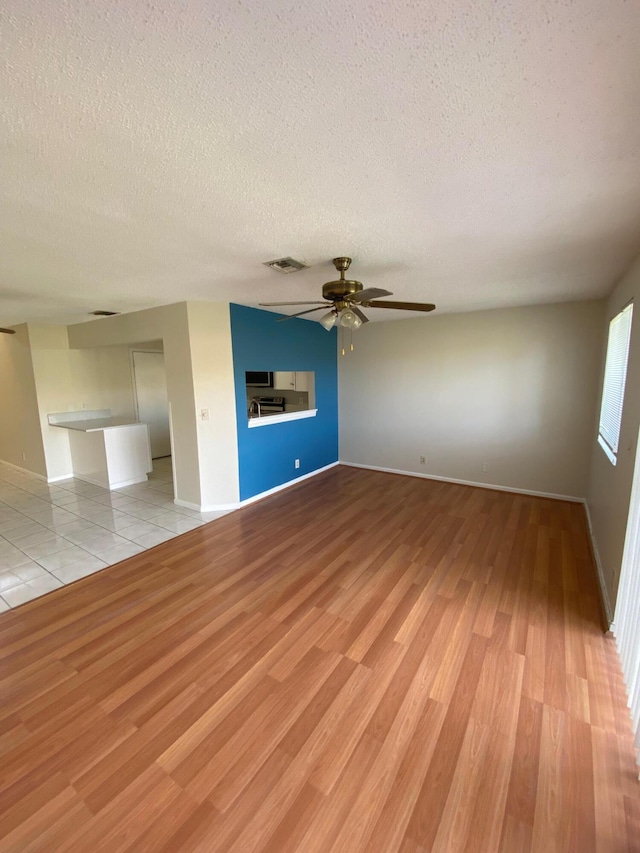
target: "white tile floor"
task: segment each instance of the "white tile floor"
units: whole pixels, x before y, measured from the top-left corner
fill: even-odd
[[[72,478],[51,486],[37,477],[0,464],[0,612],[17,606],[61,586],[83,577],[226,514],[222,512],[204,514],[174,505],[171,458],[156,459],[148,482],[111,491]]]

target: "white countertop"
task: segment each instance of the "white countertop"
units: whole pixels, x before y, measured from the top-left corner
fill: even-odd
[[[314,408],[312,409],[281,413],[270,413],[257,417],[252,417],[248,419],[248,428],[254,428],[269,425],[273,425],[289,421],[311,418],[316,416],[318,409]]]
[[[146,425],[139,422],[134,422],[126,418],[110,417],[104,418],[93,418],[82,420],[59,422],[61,423],[52,423],[51,426],[68,429],[86,432],[91,432],[123,427]]]

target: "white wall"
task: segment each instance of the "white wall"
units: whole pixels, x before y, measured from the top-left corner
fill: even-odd
[[[72,387],[76,388],[81,407],[88,409],[100,409],[109,408],[113,416],[130,418],[134,416],[134,398],[129,348],[125,347],[105,347],[89,350],[69,350]]]
[[[355,350],[339,358],[340,454],[343,461],[577,498],[586,496],[589,460],[594,437],[597,384],[602,345],[603,303],[591,301],[424,317],[403,321],[368,324],[353,334]],[[426,466],[419,463],[420,455],[428,457]],[[488,463],[488,471],[483,474],[482,463]]]
[[[0,418],[0,459],[45,477],[47,475],[43,443],[39,423],[38,410],[28,326],[23,324],[16,326],[16,335],[0,334],[0,391],[1,395]]]
[[[588,489],[588,499],[593,529],[608,598],[612,611],[615,606],[627,522],[640,420],[640,258],[638,258],[615,289],[607,302],[603,324],[603,340],[599,372],[597,410],[599,412],[609,322],[631,299],[635,300],[626,386],[617,464],[613,466],[594,438],[591,444],[591,465]]]
[[[202,506],[209,507],[238,503],[239,498],[238,471],[238,453],[234,377],[229,304],[209,303],[188,303],[189,333],[195,396]],[[209,412],[208,420],[202,420],[202,410]]]
[[[189,307],[185,302],[74,325],[68,328],[70,345],[75,348],[136,344],[142,341],[163,341],[164,356],[172,426],[176,499],[194,506],[226,505],[238,501],[237,449],[234,412],[232,430],[229,412],[234,405],[229,306],[225,303],[199,303]],[[200,420],[200,410],[209,408],[210,418],[207,423]]]
[[[40,423],[46,460],[47,475],[50,480],[71,475],[72,470],[68,432],[49,425],[47,417],[49,413],[89,409],[110,409],[114,416],[133,417],[133,394],[128,351],[126,347],[110,347],[86,350],[69,350],[67,327],[62,326],[29,324],[29,332]]]

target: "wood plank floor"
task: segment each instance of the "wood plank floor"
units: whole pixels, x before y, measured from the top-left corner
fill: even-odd
[[[604,635],[583,509],[580,505],[341,467],[0,616],[0,851],[30,851],[204,851],[425,853],[431,851],[615,853],[640,849],[640,800],[628,714],[613,640]]]

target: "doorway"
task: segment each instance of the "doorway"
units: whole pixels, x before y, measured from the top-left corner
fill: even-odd
[[[171,447],[169,405],[167,392],[164,353],[156,351],[131,350],[137,417],[138,421],[148,423],[152,459],[171,457]]]

